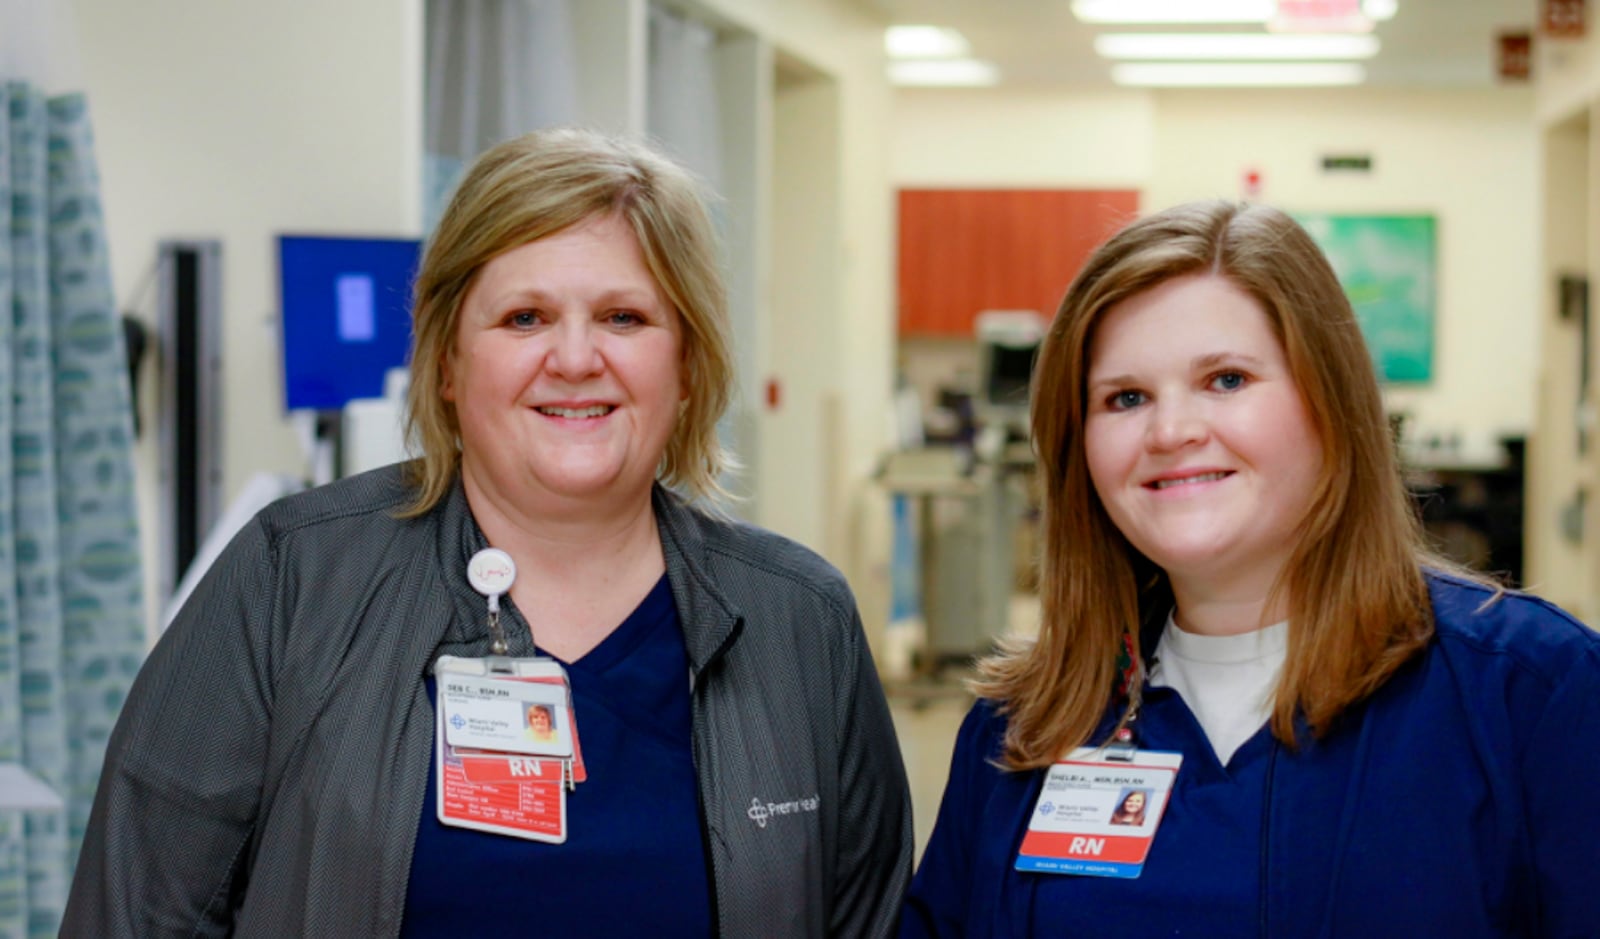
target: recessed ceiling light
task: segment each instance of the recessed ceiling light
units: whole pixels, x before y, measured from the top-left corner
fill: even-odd
[[[1347,63],[1265,63],[1237,64],[1209,63],[1124,63],[1112,66],[1112,80],[1119,85],[1153,87],[1261,87],[1284,86],[1334,86],[1359,84],[1365,80],[1365,70],[1359,65]]]
[[[1276,60],[1312,59],[1322,60],[1371,58],[1379,49],[1379,40],[1369,35],[1312,34],[1308,35],[1213,33],[1118,33],[1098,35],[1094,43],[1096,51],[1105,58],[1177,60],[1215,59]]]
[[[965,36],[956,29],[927,25],[895,25],[885,30],[885,51],[892,58],[961,58],[970,55],[970,45]]]
[[[1277,13],[1276,0],[1073,0],[1072,11],[1079,20],[1090,23],[1265,23]]]
[[[971,59],[926,59],[891,61],[888,66],[889,79],[894,85],[911,86],[977,87],[997,84],[999,80],[999,71],[993,63]]]

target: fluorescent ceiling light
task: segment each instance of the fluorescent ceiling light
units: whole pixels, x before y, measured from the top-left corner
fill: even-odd
[[[1119,85],[1153,87],[1249,87],[1353,85],[1365,81],[1365,71],[1360,65],[1345,63],[1254,63],[1250,64],[1126,63],[1112,66],[1112,80]]]
[[[961,58],[970,55],[970,45],[964,35],[955,29],[928,25],[895,25],[885,30],[885,51],[892,58],[902,59],[913,58]]]
[[[1308,34],[1350,34],[1371,32],[1374,27],[1373,21],[1364,14],[1358,12],[1347,16],[1337,17],[1327,17],[1319,16],[1300,18],[1289,16],[1277,16],[1265,25],[1270,32],[1289,35]]]
[[[1397,0],[1363,0],[1362,7],[1362,13],[1371,20],[1384,21],[1393,18],[1397,11],[1398,5]]]
[[[887,67],[891,83],[904,86],[990,86],[998,83],[1000,73],[993,63],[971,59],[892,60]]]
[[[1101,56],[1112,59],[1176,60],[1216,59],[1245,60],[1284,60],[1305,59],[1326,60],[1371,58],[1379,49],[1379,40],[1369,35],[1306,34],[1299,35],[1277,34],[1169,33],[1119,33],[1099,35],[1095,40],[1095,49]]]
[[[1079,20],[1088,23],[1265,23],[1277,13],[1276,0],[1073,0],[1072,11]]]

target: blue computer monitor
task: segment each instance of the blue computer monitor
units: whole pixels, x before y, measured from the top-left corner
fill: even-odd
[[[285,405],[287,409],[339,410],[352,399],[382,397],[386,371],[405,364],[410,344],[410,307],[412,286],[422,247],[418,239],[284,235],[278,238]]]

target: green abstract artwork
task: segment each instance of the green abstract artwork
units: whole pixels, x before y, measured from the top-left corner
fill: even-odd
[[[1432,377],[1436,296],[1436,220],[1432,215],[1391,216],[1369,215],[1299,214],[1294,215],[1327,255],[1354,309],[1381,381],[1396,383],[1428,382]]]

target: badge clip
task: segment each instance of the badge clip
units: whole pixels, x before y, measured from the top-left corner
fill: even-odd
[[[1132,762],[1137,752],[1137,746],[1135,734],[1131,727],[1125,725],[1117,729],[1111,742],[1106,745],[1104,751],[1104,758],[1110,761]]]

